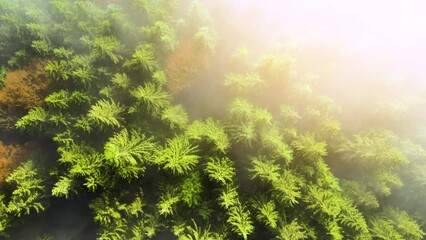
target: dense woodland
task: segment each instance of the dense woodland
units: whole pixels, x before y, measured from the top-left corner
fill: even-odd
[[[215,30],[208,12],[199,2],[159,0],[105,1],[63,0],[0,0],[0,129],[0,235],[6,239],[165,239],[195,240],[240,239],[423,239],[426,231],[426,150],[418,143],[392,129],[366,125],[354,132],[339,120],[340,113],[345,110],[330,97],[316,91],[318,83],[315,77],[300,71],[297,57],[287,53],[265,53],[258,57],[250,55],[250,47],[238,46],[229,54],[216,55],[221,50],[220,33]],[[71,228],[66,232],[57,233],[48,218],[69,207],[68,201],[85,208],[88,225],[82,231]],[[213,110],[206,108],[201,115],[190,106],[205,92],[212,92],[218,96],[209,100]],[[46,226],[34,232],[26,232],[34,222],[40,222]],[[209,83],[200,79],[208,75]]]

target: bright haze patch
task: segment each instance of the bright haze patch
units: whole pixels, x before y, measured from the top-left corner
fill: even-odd
[[[426,121],[426,106],[424,98],[426,91],[426,32],[426,1],[418,0],[321,0],[269,0],[265,1],[251,0],[237,0],[229,1],[217,0],[203,2],[210,10],[213,22],[220,38],[219,50],[225,48],[231,51],[238,46],[248,46],[254,58],[265,52],[278,53],[290,53],[295,59],[298,73],[312,73],[318,75],[320,80],[319,91],[334,98],[344,109],[342,120],[345,126],[383,126],[383,116],[390,114],[396,116],[393,124],[399,132],[405,131],[404,126],[419,124]]]
[[[225,3],[229,7],[222,14],[236,24],[240,30],[251,33],[249,38],[268,40],[284,35],[289,35],[299,41],[319,41],[339,43],[344,53],[349,55],[362,54],[374,59],[385,59],[399,67],[402,74],[408,77],[421,77],[426,76],[426,68],[422,67],[426,57],[426,1],[418,0],[344,0],[325,0],[321,1],[311,0],[271,0],[267,1],[245,0],[232,0]],[[209,5],[214,5],[218,2],[222,3],[225,1],[212,1]]]

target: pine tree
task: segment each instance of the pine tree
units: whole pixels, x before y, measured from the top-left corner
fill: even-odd
[[[222,123],[218,121],[213,120],[212,118],[209,118],[204,121],[197,120],[192,123],[187,127],[185,135],[189,137],[187,138],[198,140],[205,140],[213,144],[215,148],[223,153],[225,153],[230,146],[229,138],[225,131]]]
[[[52,94],[45,98],[45,102],[49,105],[53,107],[56,107],[61,109],[65,109],[69,107],[69,103],[68,97],[69,99],[69,95],[68,91],[64,90],[60,90],[59,92],[52,93]]]
[[[199,161],[199,156],[195,155],[197,148],[190,143],[186,137],[182,136],[177,136],[167,141],[167,144],[164,149],[158,151],[155,161],[157,164],[161,164],[165,170],[169,170],[174,174],[182,174],[190,172]]]
[[[162,111],[169,106],[170,102],[171,96],[160,87],[152,83],[148,83],[143,86],[139,86],[131,91],[131,95],[136,99],[137,103],[141,104],[150,112],[156,116],[161,116]]]
[[[192,219],[192,225],[186,225],[185,228],[182,233],[179,234],[178,237],[179,240],[220,240],[224,239],[224,237],[217,233],[211,231],[210,228],[211,226],[209,225],[204,229],[198,226],[196,222]]]
[[[175,128],[184,129],[187,125],[189,121],[188,119],[188,115],[185,109],[182,105],[178,104],[180,105],[171,106],[167,107],[162,113],[161,119],[162,121],[167,123],[172,129]]]
[[[215,181],[223,185],[225,185],[232,182],[235,175],[235,168],[232,161],[229,158],[225,157],[221,158],[217,157],[211,157],[207,163],[205,170],[211,180]]]
[[[116,167],[120,167],[124,165],[136,165],[139,163],[146,163],[150,161],[154,152],[156,148],[152,138],[146,138],[142,133],[135,131],[128,132],[125,128],[123,130],[116,134],[106,142],[104,149],[104,153],[106,160]]]
[[[264,224],[269,227],[273,229],[277,228],[277,227],[279,216],[276,205],[272,200],[268,201],[263,198],[259,198],[261,199],[257,201],[254,204],[254,208],[257,210],[256,219]]]
[[[263,157],[257,157],[259,158],[254,158],[252,161],[252,168],[249,170],[252,174],[252,179],[257,178],[257,177],[264,181],[270,182],[271,183],[278,182],[280,177],[280,173],[281,167],[272,160],[267,160]]]
[[[153,72],[157,67],[157,63],[155,59],[155,53],[151,45],[145,45],[144,46],[140,46],[133,54],[131,59],[126,61],[124,64],[125,67],[136,70],[143,70],[149,72]]]
[[[245,207],[238,202],[235,206],[231,207],[228,212],[229,213],[229,217],[227,221],[231,226],[231,230],[236,233],[244,239],[246,240],[251,233],[253,233],[254,229],[253,223],[250,217],[250,211],[245,208],[247,207]]]
[[[17,121],[16,126],[19,130],[28,131],[35,129],[41,130],[42,126],[47,122],[48,118],[48,114],[43,108],[39,107],[35,107],[28,112],[29,113]]]
[[[42,180],[39,175],[34,165],[33,161],[30,160],[24,163],[23,163],[16,169],[12,172],[6,180],[7,182],[16,184],[16,187],[12,193],[12,197],[7,206],[7,212],[20,217],[22,214],[29,215],[33,209],[37,213],[44,210],[45,208],[42,201],[45,196],[44,193],[44,185],[42,185]]]
[[[122,123],[122,117],[120,116],[124,109],[121,105],[110,100],[106,100],[100,99],[96,104],[92,106],[88,113],[88,118],[101,128],[110,127],[120,127]]]
[[[199,50],[205,52],[209,53],[213,53],[215,49],[216,43],[216,39],[215,34],[211,28],[207,27],[202,27],[197,30],[197,31],[194,36],[195,45],[196,45]]]
[[[303,157],[312,162],[314,162],[318,160],[327,155],[327,150],[326,148],[327,144],[323,141],[317,141],[315,138],[312,134],[304,134],[306,135],[301,135],[297,137],[297,138],[292,144],[293,146]]]
[[[279,230],[279,234],[276,238],[276,239],[285,240],[300,240],[307,239],[308,237],[308,235],[305,229],[299,224],[297,220],[294,220],[290,223],[285,225]]]
[[[261,86],[262,82],[262,80],[259,76],[259,75],[252,73],[243,74],[235,73],[231,73],[227,75],[224,83],[224,85],[232,89],[238,94],[244,93],[245,90],[250,88],[257,87]]]
[[[93,53],[96,57],[103,58],[107,57],[108,58],[115,64],[119,63],[119,61],[123,59],[123,57],[119,55],[122,50],[122,46],[120,42],[116,37],[112,36],[103,36],[101,37],[95,38],[91,44],[93,48]]]
[[[0,194],[0,232],[0,236],[5,237],[7,237],[5,230],[10,227],[10,220],[8,216],[7,209],[7,205],[5,202],[5,196],[2,194]]]
[[[62,176],[59,181],[55,183],[55,185],[52,190],[52,195],[57,197],[61,197],[62,196],[66,198],[68,198],[70,190],[72,189],[72,179]]]

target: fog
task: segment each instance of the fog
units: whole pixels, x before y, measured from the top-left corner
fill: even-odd
[[[416,130],[405,129],[413,126],[413,122],[419,124],[425,121],[425,102],[423,96],[425,92],[426,70],[423,65],[426,57],[426,17],[424,13],[426,6],[424,1],[296,1],[242,1],[203,1],[210,13],[212,23],[219,36],[218,52],[223,54],[217,61],[225,60],[237,47],[246,46],[254,60],[264,53],[282,53],[289,54],[295,58],[297,71],[311,73],[319,77],[320,85],[318,90],[325,94],[334,98],[344,109],[342,116],[347,128],[359,129],[368,126],[377,125],[391,128],[372,113],[382,111],[382,107],[392,104],[401,106],[394,123],[395,131],[413,134]],[[191,106],[200,110],[204,108],[201,101],[201,106]],[[215,69],[213,75],[218,76],[217,64]],[[223,61],[220,66],[224,67]]]
[[[302,47],[306,44],[311,44],[320,42],[338,46],[343,56],[363,55],[364,60],[375,61],[388,61],[392,63],[396,71],[410,78],[415,77],[422,78],[426,72],[421,63],[425,59],[426,49],[425,43],[426,37],[426,19],[424,12],[426,5],[425,1],[399,1],[395,0],[387,1],[339,1],[335,0],[315,1],[311,0],[303,1],[283,1],[273,0],[267,1],[237,1],[207,1],[206,5],[218,12],[212,12],[212,16],[222,16],[222,18],[212,18],[223,22],[217,25],[226,25],[240,34],[244,32],[248,38],[270,45],[279,40],[286,41],[282,44]]]
[[[246,175],[240,176],[236,184],[240,184],[241,191],[246,191],[250,195],[254,188],[249,175],[253,154],[268,154],[270,149],[264,150],[262,144],[264,132],[255,133],[254,127],[261,124],[249,122],[247,129],[253,126],[253,135],[258,136],[258,149],[252,145],[246,146],[235,136],[234,140],[231,135],[235,133],[239,123],[232,122],[232,117],[228,110],[228,104],[237,97],[245,97],[257,107],[266,109],[263,113],[270,114],[271,118],[278,119],[281,109],[281,104],[301,109],[299,113],[306,115],[308,120],[302,119],[298,123],[288,126],[284,123],[277,121],[269,126],[273,131],[276,126],[283,134],[277,132],[279,146],[288,147],[296,160],[292,160],[282,164],[286,174],[293,171],[301,176],[306,173],[299,169],[308,166],[306,172],[318,170],[316,165],[309,170],[311,162],[305,161],[306,156],[298,152],[295,142],[306,136],[307,142],[316,140],[310,134],[310,131],[317,131],[320,140],[324,142],[323,155],[317,153],[319,163],[325,162],[322,171],[327,172],[330,165],[331,175],[336,174],[336,186],[345,181],[364,183],[363,181],[372,180],[381,183],[386,181],[378,177],[392,177],[396,176],[397,181],[382,183],[385,187],[399,181],[398,174],[409,183],[416,181],[411,178],[414,166],[424,167],[426,151],[412,152],[409,147],[416,148],[411,145],[404,150],[405,145],[393,148],[397,153],[406,154],[408,159],[407,164],[399,170],[399,166],[380,169],[372,173],[368,172],[364,174],[362,168],[353,171],[351,164],[357,165],[356,161],[347,163],[344,155],[336,149],[353,139],[354,134],[362,133],[371,128],[388,129],[401,138],[401,142],[406,139],[425,148],[426,144],[426,68],[424,64],[426,60],[426,1],[380,0],[286,0],[205,0],[199,1],[205,9],[205,20],[202,24],[210,26],[214,31],[215,40],[217,44],[207,63],[194,63],[198,60],[203,61],[208,54],[203,55],[199,58],[182,58],[196,67],[194,79],[184,79],[182,90],[174,91],[165,83],[153,82],[154,76],[150,69],[132,69],[129,64],[137,51],[142,52],[150,47],[161,49],[157,52],[163,51],[162,47],[163,42],[157,45],[155,33],[148,37],[142,35],[148,31],[154,32],[162,27],[167,28],[161,34],[167,33],[168,23],[160,21],[158,29],[144,30],[138,25],[148,25],[150,16],[139,16],[140,12],[148,13],[146,9],[142,11],[135,10],[129,1],[123,0],[93,0],[93,2],[105,10],[109,4],[122,4],[123,14],[130,17],[124,20],[119,18],[119,14],[114,15],[117,19],[112,20],[111,27],[107,24],[104,25],[118,31],[104,33],[93,27],[93,37],[86,33],[81,33],[82,37],[78,31],[85,31],[71,29],[70,33],[75,34],[74,43],[63,41],[64,45],[70,48],[81,45],[81,49],[76,47],[76,52],[70,51],[70,56],[88,56],[88,69],[93,68],[90,77],[94,87],[67,82],[66,84],[59,81],[54,90],[64,89],[68,90],[82,89],[90,95],[87,105],[69,112],[70,122],[88,118],[88,112],[96,104],[98,99],[107,99],[123,105],[123,110],[117,112],[125,112],[122,118],[117,118],[117,129],[110,126],[93,130],[91,129],[83,133],[77,132],[77,136],[68,137],[73,141],[74,137],[78,143],[83,143],[93,147],[100,155],[104,154],[106,143],[116,136],[119,130],[128,128],[141,130],[137,134],[146,131],[147,135],[157,139],[153,145],[158,144],[158,149],[152,151],[152,155],[159,154],[168,147],[169,139],[176,135],[187,135],[187,125],[196,120],[201,122],[210,117],[223,124],[224,135],[228,134],[231,144],[230,150],[217,153],[208,148],[212,144],[207,141],[201,143],[199,151],[193,154],[200,154],[200,161],[206,161],[212,157],[208,154],[217,154],[221,157],[230,156],[237,166],[245,170],[236,173]],[[291,86],[287,89],[260,88],[253,90],[246,95],[239,96],[227,88],[224,83],[228,74],[232,73],[230,59],[234,52],[242,46],[248,50],[248,67],[244,71],[261,75],[256,67],[263,55],[274,54],[290,58],[294,61],[287,80],[286,76],[274,76],[283,82],[287,81],[300,82],[308,87],[307,93],[316,97],[325,95],[331,97],[341,111],[336,110],[333,114],[325,113],[320,120],[309,119],[309,104],[315,105],[313,98],[301,96],[299,102],[293,100],[282,103],[277,100],[286,99],[282,95],[294,91],[295,85],[276,84],[279,86]],[[47,232],[46,239],[50,237],[64,239],[67,234],[72,238],[90,239],[94,237],[99,226],[91,219],[94,215],[93,206],[87,207],[103,192],[111,191],[114,201],[118,203],[120,196],[114,196],[116,189],[101,186],[95,191],[91,192],[82,186],[86,184],[83,175],[73,180],[81,185],[78,189],[85,193],[78,195],[76,189],[70,199],[58,198],[49,202],[51,209],[39,215],[28,217],[28,225],[17,228],[12,236],[18,239],[25,239],[34,232],[34,236],[41,233]],[[142,117],[137,115],[139,107],[145,105],[139,103],[132,105],[136,98],[135,91],[128,86],[141,89],[151,80],[159,92],[164,89],[167,104],[182,104],[184,113],[188,112],[189,120],[182,116],[185,127],[180,128],[173,125],[169,128],[164,125],[163,113],[164,109],[158,110],[152,117],[149,113],[152,109],[148,108],[140,111]],[[150,201],[147,205],[151,205],[149,211],[158,209],[157,198],[163,193],[154,189],[158,186],[152,183],[158,180],[172,181],[176,184],[180,184],[180,177],[187,175],[176,175],[176,180],[169,176],[167,170],[162,169],[164,162],[145,162],[148,173],[144,177],[123,181],[118,177],[118,169],[122,164],[109,165],[103,156],[101,163],[108,167],[105,171],[113,177],[111,181],[116,181],[129,189],[130,195],[138,187],[142,186],[149,191],[153,191]],[[425,217],[424,203],[418,200],[413,193],[419,189],[424,190],[424,186],[420,183],[412,188],[408,186],[399,190],[395,190],[395,195],[390,196],[385,194],[383,196],[378,194],[378,198],[384,205],[395,202],[397,206],[404,210],[410,211],[424,230],[426,226]],[[31,130],[24,133],[26,139],[35,139],[35,141],[46,141],[54,159],[52,162],[56,161],[62,153],[56,149],[62,143],[51,141],[53,134],[63,133],[65,128],[70,134],[78,127],[64,124],[64,129],[58,129],[62,125],[58,123],[49,130],[47,135],[43,135],[42,131],[32,134]],[[179,57],[176,66],[169,67],[170,57],[179,47],[170,47],[164,55],[158,54],[162,60],[151,59],[154,63],[152,69],[158,68],[172,82],[173,80],[167,70],[174,67],[179,70]],[[193,40],[195,31],[201,29],[197,26],[183,33],[176,30],[177,46],[188,44],[188,49],[182,47],[182,55],[195,50]],[[52,188],[62,175],[71,178],[72,174],[68,174],[71,165],[61,165],[50,172],[48,186]],[[117,46],[106,47],[106,51],[110,50],[111,55],[117,55],[116,60],[111,62],[108,55],[99,50],[95,49],[96,41],[108,44],[108,39],[102,35],[107,34]],[[318,126],[329,119],[333,124],[336,117],[338,134],[324,134],[321,129],[314,129]],[[36,60],[45,58],[45,64],[50,64],[51,58],[61,58],[54,55],[54,50],[49,49],[46,54],[38,56],[36,51],[29,50]],[[186,17],[192,0],[181,0],[181,6],[182,12],[177,15]],[[172,234],[169,228],[165,232],[156,234],[157,239],[173,239]],[[215,185],[207,181],[206,192],[212,191],[208,197],[213,196],[224,189],[208,189]],[[199,163],[199,169],[194,168],[194,172],[200,170],[200,175],[207,174],[203,168],[209,164]],[[371,219],[375,218],[383,209],[371,209]],[[265,236],[273,236],[268,233],[260,233],[253,238],[261,239]],[[408,191],[413,202],[404,201],[404,195]],[[59,63],[71,62],[78,58],[67,57]],[[299,196],[303,204],[297,205],[294,209],[305,207],[304,203],[306,199]],[[32,40],[25,45],[28,49],[35,48]],[[305,186],[304,195],[314,189]],[[426,175],[422,176],[419,172],[419,179],[426,182]],[[370,209],[361,207],[361,211],[370,213]],[[130,29],[140,31],[128,35]],[[356,159],[359,153],[355,151],[351,153]],[[311,180],[302,180],[298,184],[305,184]],[[13,128],[12,133],[20,136],[17,130]],[[249,93],[257,91],[263,93],[258,95]],[[87,120],[89,127],[96,124]],[[83,22],[82,26],[89,25],[94,23]],[[121,83],[117,76],[124,76]],[[65,107],[57,111],[69,111]],[[175,39],[166,34],[171,42]],[[373,148],[373,155],[379,150]],[[380,175],[382,170],[388,175]],[[125,20],[133,23],[126,25]],[[71,79],[76,76],[69,73]],[[62,169],[69,175],[62,174]],[[168,218],[172,216],[166,215],[163,220]],[[156,43],[149,45],[151,40]],[[141,48],[142,44],[149,47]],[[113,75],[116,79],[110,81]],[[102,169],[99,174],[105,174]],[[67,212],[61,209],[67,207]],[[7,70],[14,71],[13,67]],[[386,159],[393,160],[392,156]],[[377,175],[379,180],[373,178]],[[157,7],[154,0],[153,6]],[[40,67],[40,71],[46,71]],[[230,176],[231,182],[234,176]],[[58,41],[53,38],[52,42]],[[91,42],[90,38],[96,39]],[[59,49],[60,45],[54,47]],[[15,126],[13,122],[11,129]],[[22,111],[27,112],[28,108]],[[176,34],[173,29],[172,34]],[[186,169],[191,169],[191,165]],[[46,20],[50,22],[54,20]]]

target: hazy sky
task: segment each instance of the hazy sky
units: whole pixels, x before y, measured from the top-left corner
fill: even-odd
[[[268,38],[282,34],[289,34],[301,41],[325,41],[338,42],[342,46],[344,54],[364,54],[371,59],[382,58],[392,61],[407,78],[414,78],[418,81],[426,82],[422,76],[426,76],[426,68],[424,64],[426,60],[426,1],[422,0],[261,0],[234,0],[230,1],[220,0],[206,2],[212,5],[219,3],[228,4],[229,8],[227,13],[221,13],[225,17],[229,17],[232,24],[239,24],[239,27],[252,32],[255,37],[264,37]]]

